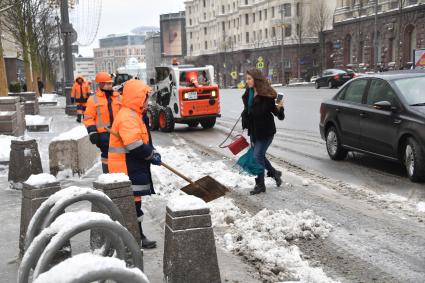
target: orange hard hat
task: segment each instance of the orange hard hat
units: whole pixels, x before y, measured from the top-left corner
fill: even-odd
[[[106,72],[100,72],[96,74],[95,82],[98,83],[112,83],[113,81],[113,80],[110,74]]]

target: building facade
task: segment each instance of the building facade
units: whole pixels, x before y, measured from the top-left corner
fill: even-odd
[[[155,67],[160,65],[162,60],[161,57],[161,38],[160,33],[155,33],[147,36],[145,40],[146,52],[146,73],[148,81],[148,83],[151,78],[155,78]]]
[[[0,39],[2,44],[4,61],[5,62],[6,74],[8,84],[10,85],[11,82],[19,82],[23,85],[25,81],[25,77],[24,64],[22,58],[22,50],[15,41],[12,35],[11,35],[4,31],[0,32],[1,36]]]
[[[333,30],[325,35],[325,44],[324,61],[327,68],[357,68],[366,70],[410,68],[413,62],[413,50],[425,47],[425,0],[368,0],[363,1],[357,0],[339,0],[335,12]]]
[[[115,72],[118,68],[126,65],[127,61],[131,58],[136,58],[140,62],[145,62],[146,59],[145,54],[145,47],[144,43],[146,35],[110,35],[107,37],[99,40],[99,48],[94,49],[95,70],[96,72],[105,71],[111,73]]]
[[[311,27],[311,23],[316,0],[221,0],[217,1],[209,0],[186,1],[186,23],[188,54],[188,60],[195,63],[209,63],[215,66],[218,81],[225,85],[233,84],[241,79],[240,74],[244,73],[247,68],[260,67],[269,77],[273,82],[280,82],[284,77],[287,82],[290,78],[299,77],[308,78],[316,73],[318,59],[319,59],[317,30]],[[326,1],[331,11],[334,0]]]
[[[95,68],[95,62],[93,57],[78,57],[74,59],[75,64],[74,77],[74,78],[78,75],[80,75],[84,77],[87,81],[94,81],[96,73]]]

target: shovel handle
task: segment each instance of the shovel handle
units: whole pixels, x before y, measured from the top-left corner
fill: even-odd
[[[177,175],[191,184],[194,185],[194,183],[191,179],[179,172],[175,169],[168,165],[162,162],[161,165],[162,166],[166,168],[170,171]]]

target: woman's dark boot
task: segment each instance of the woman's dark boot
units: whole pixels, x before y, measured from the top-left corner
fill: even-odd
[[[254,188],[255,189],[250,192],[251,195],[255,195],[266,192],[266,188],[265,185],[264,180],[259,180],[256,178],[255,180],[256,184]]]
[[[275,180],[277,187],[280,187],[282,185],[282,181],[281,176],[282,178],[282,172],[275,169],[272,170],[267,173],[267,176],[273,178]]]

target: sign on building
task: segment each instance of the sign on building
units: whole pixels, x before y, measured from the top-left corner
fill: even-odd
[[[419,50],[415,50],[414,53],[415,62],[414,67],[416,69],[425,69],[425,49],[417,49]]]

